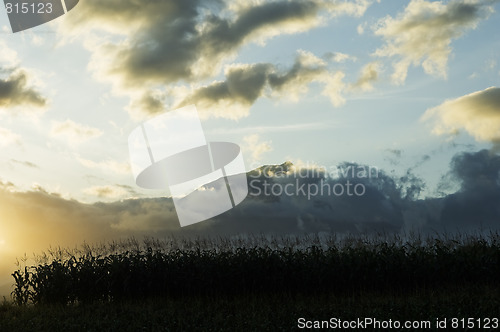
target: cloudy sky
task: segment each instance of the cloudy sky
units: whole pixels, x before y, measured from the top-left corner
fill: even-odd
[[[246,199],[241,208],[199,228],[206,232],[232,228],[237,232],[252,232],[265,228],[270,215],[281,223],[276,231],[361,230],[370,219],[393,225],[397,231],[410,223],[421,225],[433,222],[446,229],[460,227],[479,215],[487,225],[500,221],[499,200],[500,81],[500,27],[499,0],[424,1],[366,0],[345,1],[325,0],[147,0],[81,0],[76,8],[51,23],[13,35],[5,9],[0,14],[0,285],[9,281],[6,276],[13,267],[14,257],[56,245],[73,245],[86,240],[91,242],[126,236],[163,235],[180,229],[168,191],[142,189],[136,185],[129,166],[128,135],[142,122],[164,112],[192,104],[197,106],[207,140],[236,142],[241,146],[247,170],[290,161],[298,168],[331,168],[340,165],[368,165],[381,170],[377,184],[361,201],[327,198],[319,203],[287,197],[274,206],[255,198]],[[231,219],[238,219],[238,227],[232,226]],[[326,202],[327,210],[316,207]]]

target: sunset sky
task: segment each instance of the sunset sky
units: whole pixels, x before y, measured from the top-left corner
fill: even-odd
[[[418,204],[400,215],[421,215],[414,212],[450,198],[467,200],[468,189],[495,200],[499,194],[500,94],[500,27],[499,0],[424,1],[372,0],[343,1],[327,0],[181,0],[83,0],[69,13],[45,25],[13,35],[5,9],[0,14],[0,295],[12,281],[7,276],[14,268],[15,257],[56,245],[73,246],[84,241],[94,242],[127,236],[160,235],[180,229],[170,202],[160,199],[169,193],[142,189],[136,185],[129,166],[128,134],[142,122],[168,110],[195,104],[208,140],[234,142],[240,144],[248,172],[262,165],[291,161],[297,167],[330,167],[347,162],[374,166],[397,178],[410,173],[422,180]],[[498,200],[488,206],[484,221],[500,220]]]

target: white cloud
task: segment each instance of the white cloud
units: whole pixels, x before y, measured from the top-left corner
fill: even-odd
[[[439,135],[456,135],[460,130],[464,130],[471,135],[478,141],[487,141],[496,144],[500,144],[500,88],[496,87],[490,87],[490,88],[472,93],[452,100],[448,100],[436,107],[427,110],[421,120],[434,122],[433,133]]]
[[[0,146],[5,147],[12,144],[21,144],[21,138],[20,136],[5,128],[0,128]]]
[[[272,141],[261,141],[260,137],[257,133],[252,135],[248,135],[243,138],[244,143],[242,146],[245,151],[249,151],[251,154],[252,162],[260,161],[263,154],[267,152],[272,151]]]
[[[338,63],[342,63],[350,60],[351,61],[356,61],[356,57],[352,56],[351,55],[339,52],[334,52],[326,55],[328,56],[327,57],[333,61]]]
[[[471,79],[475,79],[479,77],[477,76],[479,76],[477,72],[472,72],[474,73],[470,74],[468,78]]]
[[[374,89],[373,84],[375,82],[379,79],[379,75],[382,69],[381,64],[376,61],[367,64],[362,68],[360,77],[352,86],[353,89],[359,89],[363,91],[370,91]]]
[[[364,24],[360,24],[357,26],[357,30],[358,34],[362,35],[363,34],[364,34],[366,26],[366,23],[362,23]]]
[[[458,0],[445,3],[438,1],[412,0],[403,12],[396,18],[388,16],[378,22],[374,29],[375,34],[384,38],[385,42],[384,46],[376,50],[375,55],[382,57],[395,57],[393,65],[394,69],[392,77],[394,83],[401,84],[405,82],[409,65],[421,66],[427,74],[443,78],[447,78],[447,65],[451,50],[450,45],[453,39],[459,38],[468,30],[476,28],[480,21],[488,17],[494,9],[489,5],[492,1],[468,0]]]
[[[345,83],[342,81],[345,76],[344,72],[339,71],[333,74],[326,75],[323,77],[323,81],[326,85],[322,92],[322,95],[327,96],[334,107],[339,107],[345,104],[346,101],[342,94],[346,87]]]
[[[497,63],[496,59],[490,59],[486,61],[486,70],[490,71],[495,69],[497,65]]]
[[[4,40],[0,40],[0,49],[2,50],[0,53],[0,65],[8,67],[14,67],[18,65],[19,63],[19,59],[18,55],[16,51],[11,49],[5,42]]]
[[[343,1],[331,1],[325,0],[321,1],[326,8],[332,12],[334,16],[343,15],[348,15],[352,16],[359,17],[363,16],[366,11],[373,1],[371,0],[365,0]]]
[[[98,137],[102,135],[102,131],[101,130],[73,122],[73,121],[69,119],[63,122],[54,121],[50,132],[51,136],[66,139],[70,144],[74,144],[81,143],[90,139]]]
[[[106,185],[104,186],[94,186],[83,190],[84,193],[89,195],[94,196],[101,198],[115,199],[121,197],[127,196],[128,192],[123,188],[118,186]]]
[[[107,172],[111,172],[121,174],[130,174],[131,171],[129,162],[122,162],[122,163],[112,160],[108,160],[97,162],[79,157],[76,159],[84,166],[88,168],[95,169],[99,169]]]

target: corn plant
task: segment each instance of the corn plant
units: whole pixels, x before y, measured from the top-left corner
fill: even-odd
[[[500,279],[500,237],[497,232],[486,236],[427,237],[416,236],[347,237],[310,235],[301,237],[253,236],[229,238],[205,238],[185,239],[177,238],[157,239],[147,238],[141,243],[135,239],[100,244],[93,246],[85,244],[79,248],[71,249],[54,248],[37,256],[37,263],[14,272],[16,287],[12,295],[18,304],[33,303],[37,304],[52,303],[66,304],[102,302],[161,297],[176,298],[194,296],[229,295],[264,293],[309,294],[319,293],[352,294],[367,291],[414,292],[420,289],[440,289],[444,287],[461,287],[482,284],[497,284]]]

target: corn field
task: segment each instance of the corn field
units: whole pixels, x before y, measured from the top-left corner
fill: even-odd
[[[423,290],[480,285],[498,285],[500,278],[500,235],[495,232],[487,235],[443,237],[437,236],[424,238],[414,235],[404,238],[399,236],[353,237],[338,238],[334,236],[273,237],[255,236],[242,238],[154,239],[147,238],[140,242],[134,239],[91,246],[86,244],[74,249],[55,248],[38,255],[33,265],[21,266],[13,273],[15,288],[12,295],[17,304],[72,304],[155,298],[169,298],[253,294],[333,294],[346,295],[377,291],[402,293]]]

